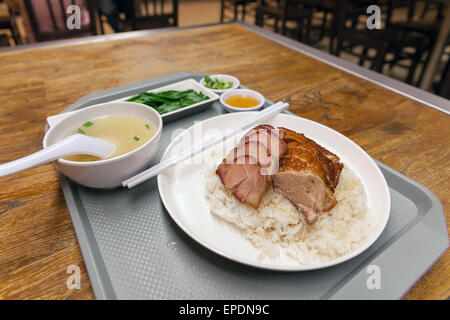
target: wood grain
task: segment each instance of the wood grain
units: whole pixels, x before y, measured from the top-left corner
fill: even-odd
[[[442,113],[376,85],[346,73],[261,37],[236,24],[230,24],[160,33],[134,38],[94,43],[37,48],[0,54],[0,163],[10,161],[36,151],[41,147],[46,117],[58,113],[86,94],[180,71],[234,74],[245,85],[262,93],[271,100],[287,100],[296,114],[327,125],[348,136],[375,158],[424,185],[438,197],[444,208],[448,225],[449,218],[450,118]],[[53,165],[49,164],[5,178],[0,179],[0,299],[90,299],[94,298],[71,221]],[[448,299],[450,286],[449,257],[448,250],[404,298],[409,299]],[[81,290],[69,290],[66,286],[68,265],[78,265],[81,269],[82,281]]]

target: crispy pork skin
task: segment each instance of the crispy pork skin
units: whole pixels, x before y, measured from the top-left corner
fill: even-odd
[[[267,125],[256,126],[243,137],[239,143],[227,156],[218,167],[216,171],[225,187],[230,190],[235,197],[240,201],[258,209],[263,195],[267,188],[272,182],[273,175],[277,172],[278,168],[279,159],[287,150],[287,145],[285,141],[281,139],[277,131],[274,127]]]
[[[311,224],[317,220],[319,212],[331,210],[337,202],[334,196],[334,190],[339,180],[340,173],[343,166],[338,157],[302,134],[293,131],[285,128],[279,128],[285,142],[287,142],[287,151],[280,159],[279,171],[275,176],[273,182],[275,191],[279,193],[291,201],[304,215],[307,222]]]

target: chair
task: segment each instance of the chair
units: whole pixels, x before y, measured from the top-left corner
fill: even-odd
[[[334,16],[336,9],[337,4],[336,0],[318,0],[316,3],[316,12],[321,12],[323,16],[320,28],[320,32],[318,40],[322,40],[327,32],[330,37],[330,43],[332,43],[334,39],[335,33],[335,29],[333,26]],[[328,15],[331,15],[331,24],[329,28],[327,28]]]
[[[131,16],[130,18],[132,30],[137,30],[170,27],[174,27],[178,26],[178,0],[174,0],[170,1],[166,0],[139,0],[137,1],[131,1]]]
[[[127,0],[107,0],[105,1],[96,1],[98,2],[97,6],[99,19],[99,23],[101,34],[105,34],[104,24],[106,23],[117,33],[131,30],[131,19],[133,7],[134,0],[131,1]]]
[[[349,12],[354,10],[355,4],[346,0],[340,0],[336,8],[334,22],[336,30],[335,34],[337,38],[337,45],[335,49],[334,43],[330,43],[330,52],[340,57],[341,52],[344,51],[360,58],[359,64],[362,65],[368,60],[372,63],[370,68],[379,72],[381,72],[384,60],[389,44],[388,40],[383,37],[383,33],[379,30],[369,30],[357,29],[357,26],[353,22],[349,28],[347,22],[350,17]],[[372,58],[367,56],[368,50],[372,49],[376,50],[376,55]],[[362,45],[362,53],[360,54],[355,53],[354,48]],[[360,14],[365,13],[362,9],[365,3],[359,2],[357,4],[361,6]]]
[[[296,27],[292,31],[297,34],[297,40],[307,42],[305,43],[310,43],[311,26],[315,8],[315,0],[278,0],[270,2],[266,0],[259,0],[256,10],[255,24],[263,27],[265,19],[273,19],[274,21],[273,27],[275,32],[279,32],[279,22],[281,22],[281,35],[287,35],[288,29],[288,22],[292,22],[296,24]]]
[[[26,15],[31,25],[31,32],[33,32],[34,39],[38,42],[64,39],[83,36],[95,35],[97,34],[96,25],[96,19],[95,14],[96,10],[94,1],[87,1],[87,8],[83,7],[86,11],[82,12],[82,23],[80,29],[68,30],[66,23],[67,16],[66,9],[69,5],[76,4],[82,6],[83,2],[82,1],[60,0],[42,0],[38,1],[32,0],[23,0],[26,11]],[[87,11],[89,16],[83,15]]]
[[[442,15],[442,11],[444,3],[442,2],[437,2],[425,1],[425,5],[422,12],[420,16],[421,19],[425,18],[426,15],[429,11],[436,10],[440,13],[439,19],[442,20],[443,16]]]
[[[317,13],[322,13],[322,19],[318,41],[322,40],[325,36],[329,36],[329,52],[333,53],[335,49],[335,45],[338,27],[338,17],[340,8],[342,8],[342,4],[340,0],[317,0],[315,8]],[[357,26],[361,13],[363,10],[363,6],[356,1],[351,5],[347,7],[345,13],[347,18],[351,23],[351,28],[355,28]],[[328,15],[332,16],[330,20],[328,20]],[[366,6],[364,9],[368,7]]]
[[[382,72],[383,65],[386,63],[392,63],[392,61],[387,61],[386,56],[388,52],[395,54],[393,60],[398,59],[398,54],[406,48],[414,48],[413,52],[408,54],[407,58],[411,61],[407,75],[406,82],[411,83],[419,61],[429,43],[422,37],[405,36],[403,32],[397,28],[393,27],[393,24],[389,22],[392,12],[393,6],[389,6],[388,16],[385,27],[379,30],[358,29],[354,24],[349,28],[346,26],[348,18],[346,15],[346,11],[350,5],[360,11],[360,15],[367,17],[365,10],[369,4],[375,3],[370,0],[354,0],[350,3],[346,0],[341,0],[339,8],[337,12],[337,37],[338,41],[336,50],[333,53],[339,56],[342,51],[345,51],[359,57],[359,64],[362,65],[367,61],[371,62],[370,68],[378,72]],[[368,56],[369,49],[375,50],[376,54],[372,57]],[[360,53],[356,53],[354,49],[359,46],[363,48]],[[392,4],[391,0],[388,2]]]
[[[3,47],[10,46],[10,42],[9,37],[5,34],[1,34],[0,32],[0,47]]]
[[[258,1],[256,0],[221,0],[221,12],[220,21],[223,23],[225,19],[225,10],[230,9],[232,10],[233,14],[233,19],[231,20],[238,20],[238,17],[239,7],[241,7],[241,20],[245,22],[245,18],[247,11],[247,6],[250,4],[255,3]]]
[[[416,16],[417,0],[403,0],[408,7],[408,16],[406,20],[392,22],[391,18],[393,10],[398,4],[393,0],[388,0],[388,12],[391,12],[388,18],[386,28],[395,29],[402,33],[402,37],[401,42],[405,42],[414,38],[416,42],[420,42],[422,49],[420,56],[413,56],[403,48],[398,48],[394,54],[394,58],[390,63],[391,68],[395,65],[404,68],[409,68],[414,71],[409,73],[406,82],[412,84],[414,79],[415,70],[420,62],[424,66],[428,65],[430,54],[436,42],[438,34],[443,17],[442,10],[443,6],[443,2],[434,0],[436,14],[435,18],[424,20],[425,12],[430,9],[430,3],[427,2],[422,14]],[[424,74],[425,68],[423,67],[417,83],[420,83]],[[412,59],[412,65],[406,65],[402,62]],[[422,61],[423,56],[425,56],[425,60]]]
[[[7,3],[5,4],[7,13],[8,14],[0,16],[0,29],[4,29],[8,30],[11,34],[14,41],[15,45],[21,44],[20,34],[17,25],[15,17],[15,13],[13,11],[8,5]],[[8,37],[3,37],[3,42],[4,46],[7,42],[9,46],[9,41]],[[0,0],[0,4],[4,3],[4,1]]]
[[[438,82],[437,87],[437,93],[441,96],[447,99],[450,99],[450,58],[447,62],[442,74],[440,82]]]

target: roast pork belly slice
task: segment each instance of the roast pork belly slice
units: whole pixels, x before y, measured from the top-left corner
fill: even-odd
[[[261,166],[255,162],[257,160],[247,154],[236,159],[236,163],[228,163],[224,160],[218,167],[216,171],[222,182],[227,189],[231,190],[233,195],[240,201],[248,204],[255,208],[257,208],[269,183],[268,179],[265,176],[261,175]]]
[[[246,203],[255,208],[258,207],[267,188],[272,182],[273,176],[278,171],[279,157],[287,151],[287,145],[285,141],[281,139],[277,129],[269,125],[260,125],[249,131],[241,140],[237,147],[232,150],[217,168],[216,172],[224,185],[240,201]]]
[[[255,160],[254,164],[258,163],[263,167],[269,166],[271,162],[271,155],[264,143],[257,141],[248,141],[241,143],[229,153],[225,160],[229,165],[234,163],[239,164],[238,159],[247,161],[248,160]],[[246,155],[250,156],[250,158],[245,158]]]
[[[246,179],[233,191],[233,194],[239,201],[244,202],[256,209],[259,205],[266,190],[268,186],[268,182],[266,177],[264,176],[257,170],[248,175]]]
[[[275,176],[273,182],[275,191],[281,194],[293,203],[304,215],[307,222],[311,224],[316,221],[320,212],[331,210],[337,203],[334,193],[343,166],[338,157],[302,134],[284,128],[280,128],[287,143],[288,149],[287,153],[281,157],[279,171]]]
[[[282,138],[279,133],[279,131],[272,126],[268,125],[261,125],[256,127],[251,130],[245,135],[241,141],[241,143],[249,141],[257,141],[261,142],[265,144],[270,154],[274,155],[279,157],[286,152],[287,148],[287,144]]]
[[[255,141],[259,141],[260,143],[264,143],[269,153],[277,158],[281,155],[285,153],[287,149],[287,144],[284,140],[280,139],[278,135],[269,131],[264,129],[265,130],[260,130],[251,132],[243,138],[240,144],[247,142]]]
[[[270,156],[270,165],[266,165],[262,164],[262,175],[274,175],[278,171],[279,163],[279,159],[282,155],[286,153],[287,149],[287,144],[284,140],[280,138],[280,132],[271,125],[259,125],[248,132],[242,139],[239,145],[250,142],[254,141],[258,141],[260,143],[264,143],[268,151],[267,152]]]
[[[259,173],[260,166],[256,164],[256,159],[252,159],[248,156],[244,156],[243,159],[238,159],[240,164],[234,163],[230,164],[224,161],[220,164],[216,170],[216,173],[220,178],[225,187],[230,190],[233,190],[239,186],[241,182],[245,180],[249,175],[256,171]],[[255,164],[250,164],[251,161]]]

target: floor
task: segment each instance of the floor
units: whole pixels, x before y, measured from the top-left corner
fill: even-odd
[[[194,25],[216,23],[220,22],[220,9],[221,7],[220,0],[179,0],[179,26],[189,26]]]

